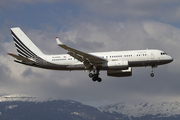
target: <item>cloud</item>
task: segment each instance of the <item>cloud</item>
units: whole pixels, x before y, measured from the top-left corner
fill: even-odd
[[[149,19],[165,21],[166,22],[179,21],[180,17],[179,16],[179,5],[178,5],[180,2],[177,0],[167,1],[169,0],[158,0],[160,1],[153,0],[149,1],[137,0],[125,0],[127,1],[119,0],[99,0],[87,1],[79,0],[79,2],[78,2],[83,8],[86,11],[95,17],[99,17],[112,19],[121,20],[140,20]]]
[[[157,0],[159,1],[153,0],[149,1],[137,0],[125,0],[127,1],[119,0],[93,0],[89,1],[79,0],[74,1],[66,0],[68,1],[60,0],[15,0],[17,1],[11,0],[2,0],[0,4],[1,8],[0,6],[1,11],[8,9],[17,8],[18,10],[19,6],[27,5],[32,5],[40,3],[41,4],[45,4],[50,6],[54,5],[54,3],[58,4],[60,7],[64,7],[59,5],[63,4],[66,5],[68,9],[61,9],[56,6],[54,6],[54,10],[50,10],[52,11],[51,16],[54,12],[55,15],[59,17],[59,13],[64,16],[65,13],[70,15],[65,15],[66,17],[70,18],[65,20],[68,21],[73,18],[74,19],[81,19],[87,20],[98,19],[105,20],[103,19],[115,20],[119,20],[124,21],[129,20],[133,21],[134,20],[144,20],[148,19],[166,22],[170,23],[174,22],[178,22],[180,19],[180,9],[179,5],[180,1],[178,0]],[[62,21],[62,18],[58,20]],[[64,11],[62,13],[62,10],[66,10]]]
[[[24,3],[29,4],[42,3],[52,3],[61,2],[65,0],[14,0],[16,1],[12,0],[4,0],[0,3],[3,5],[7,5],[9,3],[13,3],[11,2],[15,3],[14,2],[18,3],[22,3],[23,4]]]
[[[64,1],[65,0],[2,0],[0,3],[0,12],[2,12],[6,10],[13,9],[17,9],[21,6],[22,8],[22,5],[28,5],[26,4],[31,5],[40,3],[43,4],[49,4],[60,3]]]

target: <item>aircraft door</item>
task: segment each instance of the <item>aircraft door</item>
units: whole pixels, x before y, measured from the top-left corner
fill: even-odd
[[[153,59],[155,58],[155,56],[154,52],[151,51],[150,54],[150,58]]]

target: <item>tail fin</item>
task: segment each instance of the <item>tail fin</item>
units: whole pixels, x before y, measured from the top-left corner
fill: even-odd
[[[31,41],[19,27],[15,27],[17,28],[11,28],[12,37],[13,37],[17,51],[19,56],[27,58],[31,58],[33,57],[40,56],[44,55],[38,47]]]

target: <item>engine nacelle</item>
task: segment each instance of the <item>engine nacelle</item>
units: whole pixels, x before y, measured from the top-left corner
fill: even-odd
[[[125,70],[129,68],[129,65],[127,60],[121,60],[117,61],[109,61],[103,64],[103,67],[106,67],[110,70]]]
[[[129,69],[125,70],[107,70],[107,74],[108,76],[117,77],[123,77],[132,76],[132,69],[130,66]]]

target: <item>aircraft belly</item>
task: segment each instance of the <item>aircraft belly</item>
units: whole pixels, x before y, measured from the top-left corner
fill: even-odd
[[[84,65],[80,65],[82,64],[78,65],[69,65],[65,68],[67,69],[74,70],[85,70],[85,69]]]
[[[133,61],[129,62],[129,67],[137,67],[146,66],[159,65],[167,64],[167,61],[157,60],[152,60],[148,61],[134,61],[136,62]]]
[[[20,62],[16,61],[16,62],[27,65],[41,68],[55,70],[86,70],[84,64],[80,64],[68,65],[63,65],[47,62],[43,62],[31,64],[27,63]],[[152,60],[148,61],[129,61],[129,67],[140,67],[145,66],[160,65],[167,64],[168,62],[169,61],[161,60]],[[102,67],[101,65],[100,70],[107,70],[110,68],[106,67]],[[118,69],[117,67],[116,69]]]
[[[145,66],[149,66],[149,61],[136,61],[134,62],[129,62],[129,67],[138,67]]]

